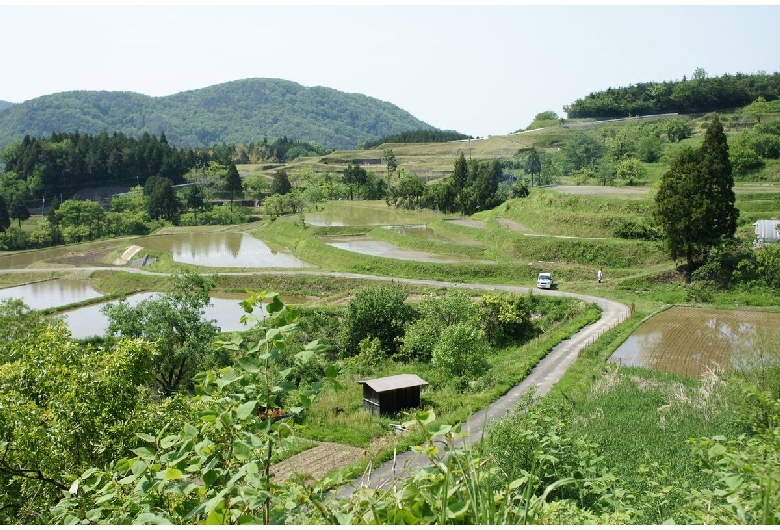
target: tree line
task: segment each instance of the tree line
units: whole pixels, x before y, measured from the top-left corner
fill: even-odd
[[[417,129],[384,136],[378,140],[367,142],[362,146],[366,149],[371,149],[379,146],[385,143],[441,143],[469,139],[470,136],[454,131],[448,131],[424,129]]]
[[[780,96],[780,71],[770,75],[763,72],[751,75],[739,73],[732,75],[727,73],[719,77],[708,77],[705,71],[700,68],[695,71],[692,80],[685,77],[680,81],[646,82],[592,93],[563,108],[569,118],[608,118],[676,112],[681,113],[704,113],[746,106],[761,96],[767,101],[777,100]]]
[[[321,156],[329,154],[332,150],[321,146],[313,142],[307,142],[290,139],[285,136],[270,142],[265,138],[260,142],[251,142],[247,144],[234,147],[236,162],[243,164],[261,162],[288,162],[302,157]]]
[[[504,173],[502,162],[498,160],[486,161],[471,159],[467,161],[462,151],[454,164],[453,172],[446,179],[428,185],[416,174],[401,170],[397,185],[390,186],[387,199],[389,205],[410,209],[421,208],[428,208],[447,213],[459,212],[464,215],[471,215],[476,212],[493,208],[499,205],[509,197],[506,188],[500,189],[500,184],[509,180],[509,176]]]
[[[150,176],[161,176],[179,184],[184,183],[184,175],[193,168],[206,167],[212,158],[207,150],[182,149],[169,145],[164,132],[158,137],[145,133],[138,139],[119,133],[95,135],[75,133],[53,133],[48,137],[34,138],[26,135],[23,140],[11,144],[4,149],[1,156],[5,164],[4,181],[1,192],[7,202],[21,199],[15,194],[23,193],[21,200],[31,205],[55,198],[69,198],[77,191],[86,187],[143,185]],[[22,182],[25,186],[20,186],[14,182]],[[12,187],[16,193],[9,192]]]
[[[131,235],[146,235],[165,225],[220,225],[247,222],[249,218],[248,209],[232,205],[234,200],[243,196],[244,186],[234,163],[221,164],[212,162],[205,168],[187,173],[188,185],[176,189],[171,178],[155,175],[147,178],[145,184],[132,187],[129,192],[112,195],[108,209],[95,200],[66,199],[61,203],[55,196],[48,205],[44,215],[33,229],[22,229],[21,222],[31,216],[26,207],[16,210],[17,201],[8,208],[1,192],[0,195],[0,250],[16,250],[47,247],[67,243],[77,243],[99,239]],[[229,200],[229,204],[217,205],[211,199],[216,196]],[[12,219],[19,220],[19,226],[12,226]]]

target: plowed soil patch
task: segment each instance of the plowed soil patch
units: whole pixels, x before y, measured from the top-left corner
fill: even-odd
[[[352,446],[328,442],[322,442],[315,447],[302,452],[274,465],[270,469],[274,482],[281,483],[297,473],[305,474],[317,479],[324,477],[327,473],[348,465],[362,457],[366,449]]]

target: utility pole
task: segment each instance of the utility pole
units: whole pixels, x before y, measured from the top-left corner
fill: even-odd
[[[45,215],[45,196],[43,196],[42,199],[42,207],[41,216],[44,217]]]

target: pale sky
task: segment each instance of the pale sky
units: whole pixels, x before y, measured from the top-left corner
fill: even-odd
[[[710,75],[780,71],[780,5],[729,6],[607,5],[532,6],[396,5],[365,5],[236,5],[232,6],[82,5],[0,6],[0,100],[18,103],[52,93],[74,90],[132,91],[156,97],[246,78],[279,78],[310,86],[323,86],[350,93],[360,93],[394,104],[432,126],[478,136],[504,134],[527,127],[537,113],[550,109],[565,117],[563,107],[592,92],[643,82],[688,79],[699,66]]]

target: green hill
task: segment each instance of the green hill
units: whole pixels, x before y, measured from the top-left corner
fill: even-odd
[[[748,105],[759,97],[763,97],[767,101],[773,101],[780,98],[780,71],[770,75],[765,73],[726,75],[709,78],[704,70],[698,68],[692,79],[685,78],[681,81],[649,82],[640,83],[626,87],[612,88],[592,93],[563,108],[569,118],[616,118],[630,116],[666,113],[689,114],[693,113],[720,112]]]
[[[145,131],[158,136],[164,132],[169,142],[177,146],[196,147],[222,143],[246,143],[282,137],[316,143],[328,148],[347,149],[392,134],[414,129],[435,129],[393,104],[360,94],[351,94],[324,87],[306,87],[293,82],[277,79],[245,79],[162,97],[153,97],[130,92],[88,91],[71,91],[39,97],[20,104],[0,103],[0,148],[27,135],[38,137],[56,132],[78,132],[93,134],[120,132],[128,136],[140,137]]]

